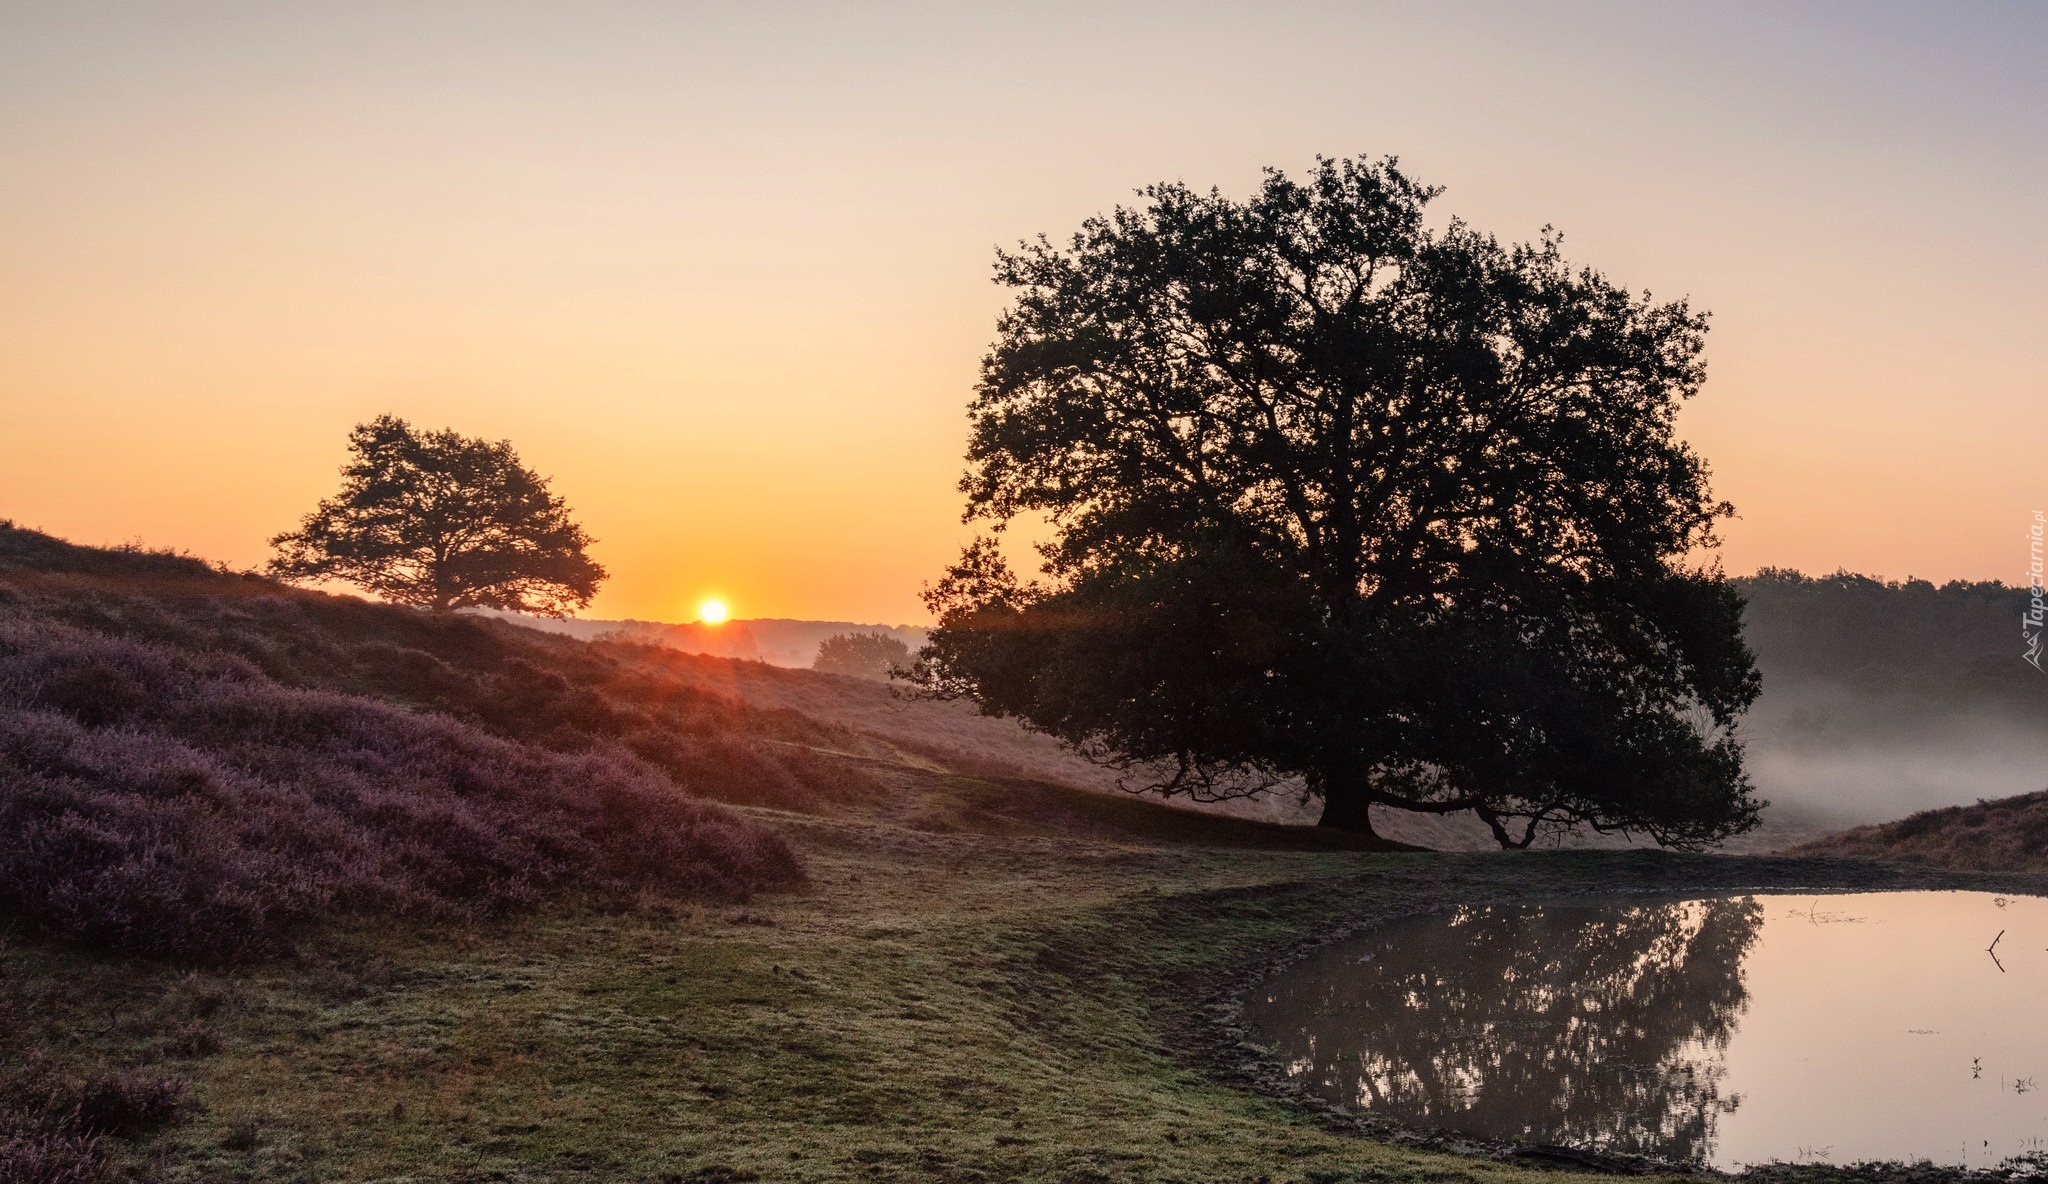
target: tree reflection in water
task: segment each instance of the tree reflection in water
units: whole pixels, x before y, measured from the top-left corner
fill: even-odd
[[[1329,1099],[1421,1127],[1694,1161],[1711,1158],[1718,1116],[1735,1111],[1741,1099],[1720,1096],[1727,1043],[1747,1001],[1741,966],[1759,931],[1763,910],[1753,898],[1654,903],[1477,908],[1409,920],[1332,947],[1280,975],[1247,1004],[1247,1017],[1268,1042],[1277,1041],[1292,1077]]]

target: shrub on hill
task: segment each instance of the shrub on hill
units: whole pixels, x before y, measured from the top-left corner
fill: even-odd
[[[837,634],[822,641],[812,665],[815,671],[886,681],[894,670],[910,665],[910,648],[898,639],[879,632],[853,632]]]

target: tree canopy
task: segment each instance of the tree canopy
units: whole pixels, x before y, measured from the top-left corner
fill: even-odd
[[[1705,463],[1675,436],[1675,412],[1703,381],[1704,313],[1630,292],[1564,260],[1557,235],[1510,247],[1455,220],[1433,230],[1424,209],[1437,194],[1386,160],[1323,160],[1300,181],[1273,170],[1247,201],[1167,183],[1140,191],[1145,204],[1089,220],[1064,248],[1043,238],[998,255],[997,281],[1015,290],[971,407],[965,516],[998,531],[1021,514],[1050,521],[1041,577],[1019,580],[988,533],[927,594],[939,623],[916,668],[927,694],[969,697],[1113,764],[1156,771],[1156,788],[1211,797],[1256,792],[1297,776],[1323,803],[1324,824],[1370,831],[1370,806],[1478,814],[1504,846],[1573,827],[1646,834],[1667,845],[1699,846],[1755,825],[1758,812],[1731,729],[1759,687],[1740,633],[1741,600],[1715,569],[1687,565],[1731,508],[1711,495]]]
[[[562,617],[588,603],[607,572],[584,553],[591,540],[543,478],[523,466],[509,441],[489,442],[447,430],[419,432],[402,419],[383,415],[352,430],[341,492],[320,502],[296,530],[274,537],[270,573],[288,580],[340,578],[392,602],[439,611],[480,607]]]

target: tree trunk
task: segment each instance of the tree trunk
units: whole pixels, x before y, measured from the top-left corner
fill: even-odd
[[[1370,797],[1363,786],[1345,774],[1326,775],[1321,778],[1324,800],[1324,808],[1317,826],[1370,836],[1375,834],[1369,815]]]

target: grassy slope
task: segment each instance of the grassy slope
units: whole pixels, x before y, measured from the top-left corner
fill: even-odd
[[[1893,822],[1856,828],[1802,845],[1794,850],[1799,854],[1887,860],[1964,869],[2048,873],[2048,790],[2014,797],[1921,812]]]

